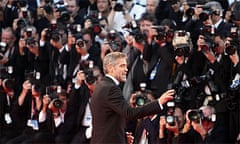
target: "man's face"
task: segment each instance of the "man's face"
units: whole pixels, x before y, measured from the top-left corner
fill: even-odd
[[[6,31],[2,33],[1,37],[1,41],[6,43],[10,46],[12,46],[14,42],[14,37],[11,32],[7,31]]]
[[[184,122],[185,118],[184,120],[185,117],[184,114],[183,114],[181,109],[177,107],[176,107],[174,111],[174,116],[177,117],[177,120],[179,128],[182,128],[184,126],[185,120]]]
[[[157,0],[147,0],[146,9],[147,12],[151,14],[155,14],[156,9],[158,5],[158,4]]]
[[[225,49],[224,42],[221,38],[220,36],[216,36],[214,39],[214,43],[216,44],[216,48],[215,46],[214,51],[216,54],[223,54],[224,52],[224,47]]]
[[[92,42],[92,40],[90,34],[84,34],[83,37],[83,39],[85,42],[87,49],[90,49]]]
[[[73,14],[76,14],[78,12],[79,8],[79,6],[77,5],[75,0],[70,0],[68,1],[67,10]]]
[[[117,80],[121,82],[125,82],[126,81],[127,69],[127,63],[126,58],[121,58],[116,60],[116,64],[115,65],[111,65],[110,68],[110,73],[108,73],[117,79]]]
[[[144,34],[148,35],[151,28],[152,25],[153,27],[153,23],[152,22],[147,20],[144,20],[140,22],[140,31]]]
[[[109,0],[97,0],[97,8],[99,12],[106,12],[109,8],[110,7],[108,1]]]

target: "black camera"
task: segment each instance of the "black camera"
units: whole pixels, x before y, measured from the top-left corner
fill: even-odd
[[[113,50],[111,51],[118,51],[119,49],[119,44],[115,42],[116,37],[118,37],[117,32],[116,34],[115,30],[111,30],[108,34],[107,36],[107,40],[109,44],[111,49]]]
[[[18,20],[17,23],[17,28],[20,29],[21,29],[27,26],[28,24],[27,20],[22,18]]]
[[[71,17],[69,11],[65,8],[67,7],[59,7],[57,10],[60,14],[59,20],[60,22],[65,23],[69,21]]]
[[[76,41],[76,45],[77,45],[81,48],[83,48],[85,44],[84,40],[83,39],[79,39]]]
[[[26,70],[24,74],[25,78],[25,80],[29,80],[31,84],[32,83],[33,84],[38,82],[40,80],[41,76],[40,72],[33,71],[29,70],[31,71]]]
[[[135,103],[137,106],[142,106],[151,101],[149,100],[146,93],[141,92],[137,92],[136,94]]]
[[[93,84],[97,79],[95,75],[94,77],[94,70],[93,69],[94,65],[93,61],[89,61],[88,66],[89,67],[85,70],[84,71],[86,78],[86,82],[89,84]]]
[[[0,42],[0,60],[3,59],[4,55],[7,50],[7,48],[8,46],[6,42]]]
[[[190,120],[196,122],[200,122],[200,121],[203,117],[203,115],[201,110],[191,110],[188,114],[189,121]]]
[[[121,28],[124,28],[129,29],[130,33],[130,35],[132,35],[137,43],[141,43],[145,41],[146,41],[147,37],[147,35],[142,33],[140,30],[139,26],[138,26],[136,21],[132,21],[126,24],[126,25]]]
[[[26,31],[27,37],[31,37],[32,35],[32,33],[33,29],[31,28],[27,28]]]
[[[187,45],[179,45],[177,46],[176,47],[176,48],[174,52],[176,56],[189,56],[190,52],[190,47]]]
[[[225,50],[226,54],[228,55],[232,55],[236,52],[237,48],[237,47],[233,45],[230,45],[226,47]]]
[[[149,92],[146,90],[146,83],[140,83],[140,91],[138,91],[134,94],[136,94],[135,99],[135,103],[137,106],[141,106],[145,105],[145,104],[150,102],[150,99],[148,97]]]
[[[31,47],[35,47],[35,46],[37,42],[34,37],[30,37],[26,38],[25,42],[26,40],[26,45],[29,45]]]
[[[123,11],[123,5],[120,3],[116,3],[114,7],[114,11],[119,11],[117,12],[122,11]]]
[[[63,91],[61,86],[57,85],[52,85],[47,87],[46,88],[46,93],[49,97],[50,98],[52,103],[53,103],[54,108],[59,109],[63,106],[63,102],[59,99],[58,95],[62,93]]]
[[[177,117],[172,115],[168,115],[165,117],[166,123],[167,123],[171,126],[174,126],[175,124],[176,119]]]
[[[157,36],[156,34],[155,38],[160,41],[165,39],[166,37],[165,27],[163,26],[153,26],[151,27],[157,30]]]
[[[2,67],[0,70],[0,77],[2,80],[4,84],[7,89],[12,90],[14,89],[14,83],[13,72],[13,68],[12,66],[8,66],[6,67]]]
[[[173,126],[175,125],[176,117],[174,116],[175,106],[175,102],[173,101],[169,101],[166,103],[167,109],[167,114],[165,118],[166,122],[170,125]]]

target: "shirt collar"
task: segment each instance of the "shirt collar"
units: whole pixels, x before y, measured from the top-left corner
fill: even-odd
[[[220,19],[216,24],[215,22],[214,27],[217,28],[218,28],[218,27],[222,21],[222,19]]]
[[[106,77],[108,77],[113,80],[116,85],[119,85],[120,83],[117,79],[112,76],[108,74],[106,74]]]

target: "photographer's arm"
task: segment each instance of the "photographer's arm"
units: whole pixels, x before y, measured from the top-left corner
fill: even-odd
[[[21,106],[23,105],[21,104],[23,104],[25,99],[28,92],[31,88],[32,86],[30,82],[29,81],[30,80],[25,81],[23,84],[23,88],[21,93],[18,99],[18,105]]]
[[[202,138],[202,140],[204,140],[207,134],[207,132],[202,125],[200,121],[200,123],[194,122],[192,122],[192,126],[194,130],[198,132],[201,136]]]

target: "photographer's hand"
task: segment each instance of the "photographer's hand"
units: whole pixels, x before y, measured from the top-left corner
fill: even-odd
[[[233,55],[229,55],[229,56],[231,60],[235,67],[239,62],[239,56],[236,50],[235,53]]]
[[[111,48],[108,42],[104,42],[101,47],[101,59],[103,60],[108,51],[112,50],[111,49]]]
[[[201,119],[199,123],[197,122],[192,121],[191,123],[194,130],[198,132],[201,136],[203,140],[204,140],[207,133],[207,132],[204,128],[201,123]]]
[[[48,106],[49,102],[50,104],[50,99],[48,95],[44,95],[43,97],[43,101],[42,99],[43,103],[42,112],[46,113]]]
[[[168,90],[162,94],[158,100],[160,105],[162,105],[171,100],[173,100],[173,95],[175,94],[175,90],[173,89],[169,90]]]
[[[165,116],[161,116],[159,122],[159,127],[160,125],[159,130],[159,137],[160,139],[164,138],[164,132],[166,125],[166,123]]]
[[[212,52],[208,50],[209,51],[205,51],[204,54],[206,57],[210,62],[211,63],[213,64],[216,60],[216,58],[214,54],[212,53],[214,52]]]
[[[172,127],[170,124],[166,123],[166,128],[170,131],[174,133],[174,136],[178,136],[179,134],[179,128],[177,120],[175,118],[174,124]]]
[[[79,86],[81,86],[84,80],[86,79],[85,76],[84,72],[81,70],[77,72],[77,80],[76,84]]]
[[[32,85],[29,80],[26,80],[23,84],[23,88],[21,93],[19,97],[18,98],[18,105],[21,106],[24,102],[26,96],[29,90],[31,90]]]

